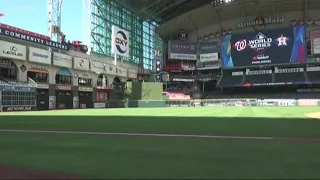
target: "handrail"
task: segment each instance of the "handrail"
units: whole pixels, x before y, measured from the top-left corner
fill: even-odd
[[[32,78],[28,77],[28,84],[32,87],[37,87],[37,84]],[[31,82],[31,83],[30,84],[30,82]]]

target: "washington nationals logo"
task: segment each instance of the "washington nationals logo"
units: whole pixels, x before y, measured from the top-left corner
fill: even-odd
[[[126,35],[123,31],[118,31],[116,35],[115,41],[117,50],[122,54],[125,54],[128,49],[128,39]]]
[[[242,39],[238,41],[234,44],[234,49],[235,47],[237,51],[242,51],[246,49],[248,44],[247,45],[247,41],[244,39]]]

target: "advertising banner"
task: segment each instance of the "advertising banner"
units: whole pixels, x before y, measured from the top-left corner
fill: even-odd
[[[29,61],[38,63],[47,64],[51,64],[51,51],[41,49],[32,47],[29,47]]]
[[[74,69],[83,70],[88,71],[89,69],[89,63],[90,63],[89,59],[80,58],[78,57],[74,57]]]
[[[56,96],[49,96],[49,110],[56,109]]]
[[[12,86],[0,85],[0,91],[15,91],[30,92],[34,92],[37,90],[34,88],[28,87],[16,86]]]
[[[72,57],[68,55],[63,54],[54,52],[53,55],[53,65],[59,66],[62,67],[72,68]]]
[[[34,106],[3,106],[2,109],[3,112],[7,112],[18,111],[35,111],[36,109],[36,107]]]
[[[106,103],[94,103],[94,108],[105,108],[106,107]]]
[[[260,31],[251,33],[239,34],[226,35],[221,38],[221,49],[222,67],[227,68],[244,67],[251,66],[270,65],[279,64],[302,63],[306,62],[305,37],[305,33],[306,29],[305,26],[295,26],[286,28],[270,30],[266,31]]]
[[[170,40],[168,44],[169,59],[174,60],[197,60],[197,53],[196,44],[195,42],[191,42],[175,40]]]
[[[217,42],[203,42],[199,44],[200,58],[200,62],[205,62],[218,61],[219,57],[218,58],[218,53]]]
[[[314,29],[316,30],[312,30],[310,31],[311,47],[311,54],[320,54],[320,29]]]
[[[115,26],[112,26],[112,32],[111,53],[114,54],[121,56],[128,57],[129,57],[129,32],[125,30]]]
[[[0,41],[0,56],[15,59],[22,60],[26,60],[26,46],[14,43],[4,41]]]
[[[51,41],[49,37],[41,35],[35,33],[31,33],[28,31],[24,30],[14,27],[3,24],[0,24],[0,35],[2,35],[13,38],[26,41],[33,43],[35,43],[46,46],[59,49],[62,50],[70,50],[70,46],[69,46],[65,43],[60,43],[53,41]]]
[[[318,100],[316,99],[299,99],[298,102],[298,106],[318,106]]]
[[[277,106],[297,106],[297,101],[295,100],[288,100],[282,99],[284,100],[276,100],[277,104]]]

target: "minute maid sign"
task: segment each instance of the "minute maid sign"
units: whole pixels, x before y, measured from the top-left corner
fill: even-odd
[[[111,53],[117,55],[123,56],[125,57],[129,57],[129,33],[126,31],[115,26],[112,26],[112,41],[111,45],[112,45],[111,49]]]

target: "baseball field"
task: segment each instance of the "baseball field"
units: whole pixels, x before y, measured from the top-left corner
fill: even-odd
[[[317,118],[320,107],[194,107],[188,108],[147,108],[68,110],[62,111],[20,112],[0,113],[0,178],[43,178],[118,179],[122,178],[143,179],[150,178],[201,179],[226,178],[231,179],[240,178],[244,179],[255,178],[288,178],[301,179],[320,178],[320,120],[308,117],[313,116]]]

